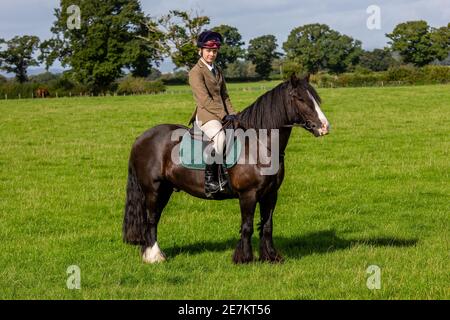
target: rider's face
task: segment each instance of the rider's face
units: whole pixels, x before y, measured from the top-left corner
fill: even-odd
[[[202,58],[208,63],[211,64],[216,60],[218,53],[218,49],[203,48],[200,53],[201,53]]]

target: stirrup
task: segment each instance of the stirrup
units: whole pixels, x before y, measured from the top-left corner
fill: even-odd
[[[217,180],[219,188],[219,189],[222,193],[225,189],[224,187],[225,187],[228,181],[226,179],[223,174],[223,166],[220,164],[218,164],[217,167]]]

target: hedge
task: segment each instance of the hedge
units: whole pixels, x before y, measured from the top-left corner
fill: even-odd
[[[36,98],[38,89],[42,89],[47,91],[50,97],[61,97],[93,95],[93,94],[89,87],[83,85],[72,81],[62,76],[62,77],[44,82],[38,82],[34,81],[23,83],[22,84],[12,80],[5,82],[0,82],[0,99]],[[167,90],[161,81],[147,81],[143,78],[134,78],[128,77],[115,84],[112,88],[116,87],[118,89],[101,93],[100,95],[111,94],[150,94],[159,93]]]
[[[450,83],[450,66],[440,66],[430,65],[420,68],[416,68],[409,66],[394,67],[382,72],[345,73],[338,75],[332,75],[325,73],[319,73],[311,77],[311,82],[320,87],[347,87],[370,86],[401,85],[439,84]]]

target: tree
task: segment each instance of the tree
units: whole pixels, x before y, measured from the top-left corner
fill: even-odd
[[[283,48],[287,54],[287,58],[300,65],[308,72],[314,73],[320,70],[327,69],[332,72],[337,73],[343,72],[357,63],[361,52],[361,42],[331,29],[326,24],[309,24],[293,29],[288,37],[287,41],[283,44]]]
[[[389,51],[390,50],[376,49],[372,50],[374,51],[365,51],[361,54],[360,59],[360,65],[365,68],[369,69],[373,71],[385,71],[390,67],[396,64],[396,62]]]
[[[145,76],[149,75],[152,63],[158,64],[162,57],[157,47],[142,38],[147,35],[148,31],[145,27],[146,18],[143,13],[138,0],[96,0],[92,1],[74,0],[61,0],[59,8],[55,9],[56,20],[51,29],[55,36],[43,44],[41,59],[46,61],[46,65],[50,66],[56,59],[60,59],[63,66],[70,65],[72,73],[76,80],[88,86],[96,93],[107,90],[116,79],[123,75],[123,68],[129,68],[134,76]],[[79,6],[81,14],[80,28],[69,28],[67,23],[73,14],[67,11],[68,7],[73,5]]]
[[[283,64],[285,60],[285,58],[280,52],[280,57],[273,59],[272,64],[272,73],[270,74],[282,76],[283,74],[282,67],[283,69]]]
[[[190,69],[196,64],[199,58],[197,44],[197,39],[201,32],[205,30],[205,26],[209,25],[210,21],[209,17],[200,15],[198,12],[189,12],[177,10],[172,10],[166,15],[164,15],[158,19],[150,19],[147,23],[147,28],[149,31],[149,35],[157,35],[159,48],[160,46],[166,55],[169,56],[177,68],[185,68]],[[221,68],[226,69],[227,64],[235,62],[238,58],[243,56],[244,50],[241,48],[244,43],[241,36],[236,28],[226,25],[222,25],[211,29],[222,34],[224,41],[216,62]]]
[[[234,62],[227,65],[227,67],[224,71],[225,77],[228,78],[256,78],[257,74],[255,70],[255,66],[251,61],[239,59]]]
[[[431,35],[431,39],[433,47],[435,54],[435,58],[440,61],[444,60],[449,56],[450,52],[450,22],[448,25],[437,29],[432,29]]]
[[[155,35],[156,34],[161,41],[159,42],[159,46],[163,48],[166,55],[170,56],[174,64],[179,68],[183,67],[190,68],[194,66],[198,60],[198,50],[196,46],[198,37],[204,27],[209,24],[210,20],[208,16],[201,16],[197,13],[175,10],[171,10],[168,14],[163,16],[156,21],[147,24],[147,27],[151,34]]]
[[[398,51],[405,63],[410,63],[420,67],[428,64],[436,59],[440,60],[444,59],[448,55],[450,40],[449,26],[438,29],[431,28],[426,21],[421,20],[419,21],[410,21],[398,24],[394,29],[392,33],[385,35],[390,39],[389,43],[393,51]]]
[[[24,36],[17,36],[7,41],[0,39],[0,45],[6,45],[6,49],[0,52],[0,69],[1,69],[9,73],[14,73],[18,82],[22,83],[28,80],[27,73],[28,66],[35,66],[39,65],[38,61],[33,56],[34,52],[38,49],[40,41],[38,37],[26,35]]]
[[[61,75],[52,73],[47,71],[47,72],[42,73],[35,75],[30,76],[29,79],[30,82],[41,83],[50,83],[48,82],[59,80],[57,79],[61,78]]]
[[[250,40],[248,51],[247,55],[249,60],[256,65],[256,71],[260,76],[264,78],[268,78],[272,70],[272,61],[282,55],[276,51],[277,45],[277,41],[275,36],[271,35],[264,35]]]
[[[159,79],[162,75],[161,71],[155,68],[152,68],[150,75],[147,78],[148,80],[153,81]]]
[[[241,47],[245,44],[242,40],[242,37],[237,28],[227,25],[222,25],[214,27],[210,30],[218,32],[222,35],[223,39],[223,44],[222,44],[217,58],[215,63],[220,67],[225,70],[230,63],[234,63],[238,58],[242,58],[244,55],[244,51]]]

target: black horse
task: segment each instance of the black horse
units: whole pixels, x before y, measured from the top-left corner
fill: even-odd
[[[301,79],[294,76],[261,96],[252,104],[237,115],[237,122],[242,129],[267,129],[269,142],[274,136],[274,132],[277,132],[279,144],[279,166],[277,172],[269,175],[262,174],[263,166],[260,162],[249,164],[242,160],[228,170],[229,180],[233,192],[221,199],[239,198],[241,213],[241,237],[233,255],[233,262],[238,263],[247,263],[253,260],[251,241],[255,208],[259,201],[261,218],[259,227],[260,245],[260,257],[261,261],[282,262],[282,257],[274,247],[272,236],[272,220],[277,198],[277,192],[284,178],[284,152],[294,125],[302,126],[317,137],[327,134],[329,130],[329,123],[319,107],[320,99],[316,91],[309,83],[309,75]],[[204,171],[188,169],[173,160],[172,155],[179,146],[179,141],[173,141],[172,135],[175,130],[189,130],[185,126],[173,124],[162,124],[149,129],[136,139],[130,154],[125,212],[123,224],[123,238],[125,242],[141,246],[143,259],[147,263],[161,262],[167,259],[157,244],[157,226],[163,210],[174,190],[182,190],[196,197],[207,199],[204,189]],[[239,159],[243,157],[249,158],[249,145],[253,142],[245,140],[244,147]]]

